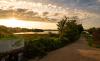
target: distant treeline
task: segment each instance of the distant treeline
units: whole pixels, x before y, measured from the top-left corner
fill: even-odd
[[[10,35],[14,34],[12,33],[24,32],[43,32],[45,30],[39,29],[31,29],[23,28],[15,27],[17,28],[8,27],[1,25],[0,26],[0,35],[7,35],[5,36]]]
[[[32,31],[32,29],[23,28],[15,27],[17,28],[8,27],[0,25],[0,32],[11,33],[19,32],[23,32]]]

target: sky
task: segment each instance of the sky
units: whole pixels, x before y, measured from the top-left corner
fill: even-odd
[[[85,28],[96,27],[100,27],[100,0],[0,0],[0,8],[5,10],[8,9],[16,9],[18,8],[27,9],[31,11],[38,12],[41,17],[43,12],[47,12],[50,14],[46,15],[48,18],[52,18],[55,19],[53,18],[60,19],[64,17],[62,16],[78,16],[82,23]],[[53,14],[55,13],[58,15]]]
[[[2,22],[0,22],[1,25],[5,25],[5,23],[7,27],[16,27],[17,24],[17,27],[26,28],[33,29],[31,28],[35,29],[39,28],[38,29],[56,29],[56,24],[54,23],[47,22],[43,22],[31,21],[27,21],[19,20],[12,18],[14,19],[2,19],[1,18]],[[51,28],[51,27],[52,27],[53,28]]]

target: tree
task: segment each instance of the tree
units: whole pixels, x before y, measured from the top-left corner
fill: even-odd
[[[59,36],[60,40],[62,38],[64,33],[65,29],[66,22],[68,18],[66,17],[63,19],[59,22],[58,21],[57,27],[58,25]]]
[[[68,41],[69,40],[69,41],[73,41],[79,38],[80,34],[83,30],[83,28],[81,24],[77,24],[77,20],[79,20],[75,17],[66,17],[63,19],[59,22],[58,22],[57,26],[58,26],[59,33],[59,37],[61,41],[64,37],[64,39]],[[68,40],[67,40],[67,39],[68,39]]]
[[[87,30],[91,35],[96,29],[95,27],[94,27]]]

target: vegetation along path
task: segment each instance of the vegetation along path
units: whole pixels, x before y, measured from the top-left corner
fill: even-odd
[[[100,61],[100,49],[93,48],[88,46],[87,41],[86,43],[86,38],[82,37],[78,40],[78,41],[68,46],[63,47],[65,48],[58,49],[55,51],[50,52],[48,55],[43,58],[39,60],[36,60],[37,61]],[[34,61],[35,61],[35,60],[31,60]]]

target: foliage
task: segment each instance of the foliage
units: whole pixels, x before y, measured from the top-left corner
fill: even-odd
[[[32,30],[33,29],[21,28],[17,27],[15,28],[8,27],[0,25],[0,39],[5,40],[6,38],[6,40],[10,39],[14,39],[15,38],[16,40],[16,37],[20,37],[15,35],[12,33],[21,32],[31,32]]]
[[[94,41],[93,43],[95,47],[100,47],[100,28],[96,28],[94,32],[92,33]]]
[[[93,46],[93,36],[91,34],[87,34],[87,38],[88,44],[89,46]]]
[[[63,19],[59,22],[58,22],[57,26],[58,26],[59,33],[59,37],[60,39],[67,38],[68,43],[69,42],[71,42],[77,40],[80,36],[80,35],[83,30],[83,28],[81,24],[77,24],[76,20],[77,22],[77,18],[73,17],[71,18],[67,17],[66,17]],[[70,41],[68,41],[68,40],[69,40]]]
[[[33,29],[33,32],[43,32],[45,30],[39,29]]]
[[[99,41],[100,39],[100,28],[96,28],[93,32],[92,34],[94,38],[95,41]]]
[[[86,31],[90,32],[88,33],[91,34],[91,38],[90,36],[87,36],[88,42],[90,46],[99,47],[100,45],[100,28],[91,28]]]
[[[31,58],[40,57],[40,58],[47,54],[47,52],[54,50],[61,47],[61,46],[60,42],[61,44],[60,40],[57,39],[59,38],[36,38],[38,39],[34,39],[26,41],[25,40],[25,45],[24,52],[26,57]]]
[[[9,32],[11,31],[6,27],[4,26],[0,26],[0,39],[4,39],[5,38],[9,39],[10,38],[15,36],[11,33],[13,32]]]
[[[59,23],[58,21],[57,27],[58,25],[59,36],[60,40],[62,38],[65,30],[66,25],[65,27],[67,18],[64,18],[66,19],[62,19]]]
[[[100,45],[97,45],[96,48],[100,48]]]
[[[87,30],[91,35],[96,29],[95,27],[94,27]]]
[[[49,32],[48,33],[48,37],[59,37],[59,35],[55,33]]]
[[[31,32],[33,30],[31,29],[24,28],[14,27],[16,28],[8,27],[0,25],[0,33],[5,32],[3,33],[9,34],[17,32]]]

